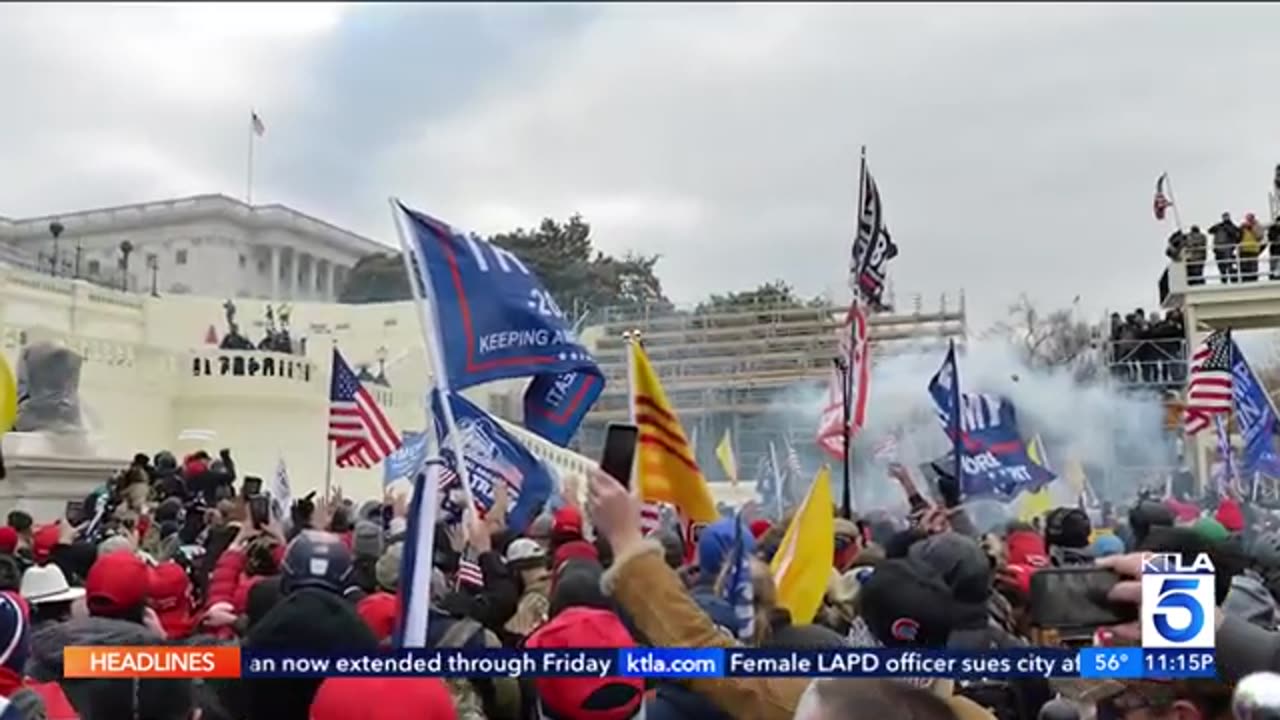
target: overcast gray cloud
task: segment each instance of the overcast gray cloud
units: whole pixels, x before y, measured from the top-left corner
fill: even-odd
[[[1066,305],[1076,294],[1093,314],[1114,307],[1153,306],[1166,229],[1151,219],[1151,192],[1158,172],[1170,171],[1184,220],[1206,222],[1222,210],[1264,211],[1271,168],[1279,158],[1280,97],[1270,90],[1280,55],[1273,38],[1280,10],[1271,6],[1113,5],[831,5],[245,6],[0,6],[0,156],[0,215],[25,215],[210,191],[243,194],[246,109],[258,107],[269,128],[259,150],[258,201],[281,201],[391,242],[385,199],[391,193],[460,226],[491,232],[579,211],[592,221],[602,248],[662,253],[661,275],[677,301],[779,277],[810,293],[840,287],[853,219],[859,145],[866,143],[902,255],[890,265],[898,300],[963,288],[980,323],[1024,290],[1046,306]]]

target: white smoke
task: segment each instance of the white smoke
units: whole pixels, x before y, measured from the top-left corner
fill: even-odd
[[[1163,429],[1165,413],[1159,397],[1122,391],[1102,367],[1095,382],[1079,384],[1069,372],[1033,370],[1005,340],[1001,339],[972,340],[958,354],[960,384],[963,392],[986,392],[1005,396],[1013,402],[1023,439],[1040,434],[1052,464],[1075,458],[1086,467],[1092,487],[1106,499],[1117,499],[1135,493],[1140,482],[1149,482],[1177,463],[1177,453]],[[876,441],[890,433],[898,434],[898,459],[914,471],[919,465],[944,455],[949,448],[926,387],[946,356],[934,340],[929,346],[894,343],[891,356],[872,348],[873,366],[866,427],[855,440],[853,481],[861,508],[900,504],[901,492],[885,475],[885,461],[872,458]],[[789,402],[778,405],[790,427],[813,426],[827,400],[825,390],[805,390],[792,395]],[[832,467],[839,487],[840,468]]]

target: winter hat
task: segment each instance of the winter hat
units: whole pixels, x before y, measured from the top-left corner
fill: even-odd
[[[389,545],[375,564],[375,578],[379,587],[388,592],[396,592],[398,588],[400,571],[402,562],[403,546],[402,541]]]
[[[7,554],[13,554],[16,550],[19,538],[17,530],[8,526],[0,527],[0,553]]]
[[[185,570],[175,562],[169,560],[150,569],[149,580],[149,604],[155,611],[168,636],[175,639],[185,637],[190,633],[193,623],[191,612],[191,582]]]
[[[1070,548],[1086,548],[1089,544],[1089,538],[1092,532],[1091,522],[1084,511],[1076,507],[1060,507],[1051,510],[1045,518],[1045,538],[1047,546],[1052,546]]]
[[[1035,567],[1047,567],[1049,562],[1043,538],[1033,530],[1015,530],[1008,533],[1005,543],[1008,564]]]
[[[644,681],[640,678],[625,677],[544,677],[533,680],[541,716],[547,720],[626,720],[637,717],[643,706]],[[566,610],[535,631],[526,641],[526,647],[533,649],[626,648],[637,646],[634,639],[617,615],[606,610],[574,606]]]
[[[372,522],[361,520],[355,526],[352,547],[353,554],[357,559],[362,558],[377,559],[382,551],[381,528]]]
[[[536,541],[546,541],[550,539],[552,531],[554,519],[550,514],[542,514],[533,519],[526,531],[526,535]]]
[[[737,533],[738,518],[726,518],[707,525],[699,537],[697,547],[697,562],[701,577],[714,579],[719,576],[720,570],[734,545]],[[743,539],[747,554],[754,554],[755,546],[755,538],[749,533],[742,533]]]
[[[990,594],[992,570],[985,554],[977,542],[966,536],[953,532],[945,532],[930,537],[911,546],[907,556],[925,568],[929,568],[951,589],[953,597],[961,603],[985,603]]]
[[[929,567],[908,559],[894,559],[882,562],[864,582],[859,592],[860,614],[859,619],[869,634],[858,637],[858,632],[850,631],[856,645],[945,647],[952,628],[952,613],[953,603],[950,589],[936,577],[936,573]]]
[[[1097,537],[1092,546],[1093,555],[1098,558],[1123,554],[1125,549],[1123,541],[1118,537],[1112,534],[1102,534]]]
[[[554,576],[550,598],[550,614],[553,618],[563,611],[573,607],[585,607],[607,609],[612,607],[610,602],[601,589],[602,567],[592,560],[573,559],[562,565]]]
[[[31,636],[28,611],[20,598],[8,592],[0,593],[0,666],[22,676],[31,648]]]
[[[249,628],[251,629],[279,603],[281,598],[280,583],[280,578],[277,576],[264,578],[252,586],[247,593],[245,608]]]
[[[335,593],[315,588],[302,588],[286,596],[249,631],[244,643],[245,648],[330,653],[337,647],[349,652],[373,651],[378,647],[377,639],[348,602]],[[309,708],[321,681],[317,679],[245,679],[240,681],[246,702],[246,720],[308,720]]]
[[[112,535],[99,542],[97,546],[97,555],[102,556],[117,552],[132,552],[134,548],[129,538],[121,535]]]
[[[86,602],[91,615],[106,617],[119,617],[144,604],[148,600],[149,572],[145,562],[135,554],[127,551],[117,551],[97,558],[91,567],[85,580]]]
[[[443,681],[437,678],[387,677],[336,677],[323,681],[310,705],[309,720],[455,720],[457,716],[449,690]],[[370,698],[379,698],[374,702],[370,702]]]
[[[593,562],[599,562],[599,553],[597,548],[592,544],[583,540],[573,540],[560,545],[555,551],[552,565],[553,569],[559,568],[569,560],[587,560]]]
[[[388,642],[393,635],[400,613],[400,602],[397,595],[385,592],[375,592],[362,599],[356,606],[356,612],[360,617],[373,632],[380,642]]]
[[[1223,499],[1220,503],[1215,515],[1218,522],[1231,533],[1238,533],[1243,531],[1246,525],[1244,516],[1240,506],[1234,499],[1228,497]]]
[[[1218,521],[1210,518],[1201,518],[1194,523],[1190,528],[1203,539],[1211,543],[1223,542],[1229,538],[1231,532]]]

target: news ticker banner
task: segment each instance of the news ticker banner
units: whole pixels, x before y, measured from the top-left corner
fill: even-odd
[[[940,649],[883,648],[810,651],[757,649],[653,648],[557,650],[479,650],[437,649],[325,654],[260,651],[232,646],[177,647],[167,646],[77,646],[64,649],[64,678],[307,678],[330,677],[633,677],[677,679],[786,676],[815,677],[943,677],[957,679],[1007,678],[1174,679],[1215,676],[1214,650],[1157,650],[1138,648],[1088,648],[1077,651],[1053,648],[1024,648],[984,652],[956,652]]]

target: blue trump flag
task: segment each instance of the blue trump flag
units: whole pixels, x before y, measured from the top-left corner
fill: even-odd
[[[421,468],[426,458],[427,452],[427,432],[417,432],[403,431],[401,435],[402,444],[383,459],[384,475],[383,482],[385,486],[399,479],[405,478],[412,479]]]
[[[496,483],[506,483],[509,502],[507,520],[508,527],[522,533],[553,493],[554,483],[548,468],[502,428],[492,417],[457,393],[447,392],[466,460],[471,493],[477,505],[487,511],[493,506]],[[441,454],[447,467],[456,473],[458,466],[453,444],[443,419],[442,392],[437,390],[432,392],[432,410],[437,419],[436,426]]]
[[[929,391],[944,429],[954,445],[955,471],[961,490],[965,498],[990,497],[1005,501],[1011,500],[1023,491],[1034,492],[1053,480],[1055,475],[1029,458],[1018,428],[1014,406],[1008,398],[986,393],[960,393],[954,346],[952,346],[942,367],[930,382]]]
[[[1232,339],[1229,344],[1232,355],[1233,399],[1236,416],[1244,441],[1242,476],[1251,480],[1257,472],[1273,477],[1280,477],[1280,458],[1275,451],[1273,441],[1277,428],[1277,418],[1275,408],[1268,395],[1252,370],[1239,346]]]
[[[514,253],[475,236],[460,233],[441,221],[398,204],[405,220],[406,240],[416,273],[419,292],[433,302],[442,347],[435,350],[441,353],[449,387],[457,390],[496,380],[533,376],[524,396],[524,423],[530,430],[560,446],[566,446],[604,386],[604,377],[588,350],[579,341],[566,317],[539,279]]]

